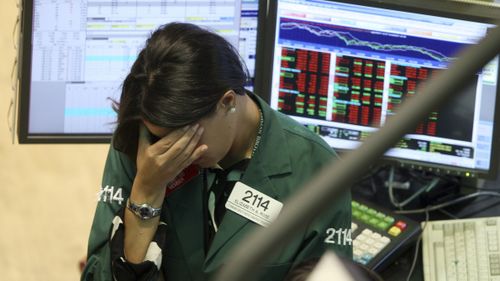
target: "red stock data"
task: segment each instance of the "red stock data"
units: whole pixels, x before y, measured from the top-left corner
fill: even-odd
[[[379,61],[371,59],[366,59],[348,56],[337,56],[336,61],[334,84],[334,98],[332,116],[333,121],[365,126],[379,126],[380,124],[383,93],[385,65],[384,61]]]
[[[302,116],[312,118],[326,120],[328,84],[331,54],[321,52],[292,48],[282,48],[281,57],[280,82],[278,104],[278,110],[288,115]]]
[[[401,104],[404,99],[415,95],[416,93],[417,85],[422,82],[429,79],[432,73],[437,70],[430,68],[393,64],[391,66],[389,90],[388,115],[392,115],[395,114],[395,109]],[[415,131],[416,134],[420,134],[432,136],[437,136],[437,125],[439,114],[437,111],[432,111],[426,120],[425,120],[418,125]]]

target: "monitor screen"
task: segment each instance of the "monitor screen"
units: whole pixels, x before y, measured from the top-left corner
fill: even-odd
[[[175,1],[159,0],[140,1],[92,0],[73,1],[63,0],[25,0],[23,8],[22,44],[21,52],[22,62],[18,130],[20,143],[75,142],[108,142],[114,129],[116,116],[111,106],[111,99],[119,100],[121,90],[121,85],[130,68],[151,32],[161,25],[175,21],[188,22],[204,26],[219,33],[237,47],[252,76],[255,65],[259,0],[229,0],[221,1],[205,0],[197,1],[179,0]]]
[[[270,64],[269,102],[273,108],[292,117],[323,137],[328,144],[339,151],[354,150],[371,134],[396,112],[401,102],[417,93],[417,86],[447,68],[450,63],[457,58],[457,53],[465,47],[477,43],[493,26],[493,18],[475,18],[457,13],[444,12],[460,10],[450,5],[465,5],[461,3],[441,5],[442,11],[434,9],[420,1],[413,2],[415,6],[391,3],[384,1],[352,1],[292,0],[278,0],[271,9],[270,18],[273,34],[269,35]],[[489,175],[495,168],[496,124],[499,87],[499,60],[497,56],[479,72],[469,86],[442,107],[432,111],[413,132],[404,136],[397,145],[386,152],[384,159],[396,160],[399,164],[468,176]]]

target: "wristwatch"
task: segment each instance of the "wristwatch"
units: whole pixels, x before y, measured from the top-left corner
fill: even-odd
[[[142,204],[139,205],[134,203],[129,199],[127,199],[127,205],[126,205],[129,210],[142,220],[148,220],[155,217],[160,215],[161,213],[161,208],[155,208],[146,203]]]

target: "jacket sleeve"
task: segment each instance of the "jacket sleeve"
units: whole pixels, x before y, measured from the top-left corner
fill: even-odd
[[[291,253],[291,257],[281,259],[278,261],[289,261],[288,270],[296,267],[306,262],[314,261],[320,258],[326,251],[331,250],[337,255],[352,261],[351,220],[351,192],[347,190],[337,197],[331,200],[331,204],[327,209],[322,211],[315,219],[307,223],[301,228],[296,230],[297,237],[294,241],[289,243],[285,249],[281,249],[280,253]],[[300,136],[307,136],[302,138],[291,135],[287,138],[288,146],[294,151],[288,156],[292,165],[292,173],[286,177],[272,178],[276,185],[283,189],[288,189],[285,196],[282,199],[283,203],[308,181],[315,177],[318,172],[333,161],[341,161],[334,151],[324,142],[311,132],[306,132],[300,127],[294,127],[295,131],[300,130]]]
[[[90,234],[88,244],[87,262],[81,277],[81,281],[136,280],[157,280],[161,263],[162,249],[162,243],[156,242],[166,240],[161,238],[165,233],[165,224],[161,223],[149,248],[144,262],[139,264],[131,264],[124,259],[123,250],[124,227],[123,222],[123,217],[126,201],[129,196],[135,173],[135,165],[128,157],[111,147],[108,154],[103,175],[102,186],[97,197],[98,201]]]
[[[323,255],[325,251],[330,250],[342,257],[352,261],[351,221],[351,215],[352,211],[351,202],[351,193],[348,189],[337,198],[333,199],[330,207],[322,211],[320,215],[310,222],[304,232],[300,249],[294,259],[293,266],[309,260],[319,258]],[[299,181],[302,183],[316,176],[319,171],[334,161],[342,161],[338,155],[322,140],[310,132],[306,132],[310,135],[310,142],[304,143],[294,143],[289,146],[302,148],[305,152],[301,159],[307,159],[306,164],[301,164],[296,166],[295,171],[300,171],[302,174]],[[294,158],[295,162],[300,160]],[[294,155],[291,157],[298,157]]]
[[[331,201],[331,206],[325,210],[314,220],[310,222],[303,238],[303,243],[301,250],[296,259],[296,262],[301,262],[316,258],[320,258],[326,250],[330,250],[334,252],[338,255],[352,261],[351,221],[351,215],[352,211],[351,202],[351,193],[349,189]],[[334,151],[322,140],[315,135],[313,136],[318,145],[313,145],[309,151],[309,159],[307,167],[301,167],[310,172],[306,177],[310,179],[316,176],[317,172],[329,165],[333,162],[342,161],[335,151]]]
[[[320,258],[326,250],[331,250],[343,258],[350,260],[352,260],[351,220],[351,195],[347,191],[344,195],[336,200],[332,207],[326,211],[312,222],[306,232],[307,234],[305,239],[306,243],[303,247],[296,260],[299,261],[305,261],[314,258]]]

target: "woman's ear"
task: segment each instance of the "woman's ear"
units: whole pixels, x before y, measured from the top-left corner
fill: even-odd
[[[219,105],[221,109],[229,113],[233,113],[236,112],[236,94],[233,90],[229,90],[222,96],[219,102]]]

